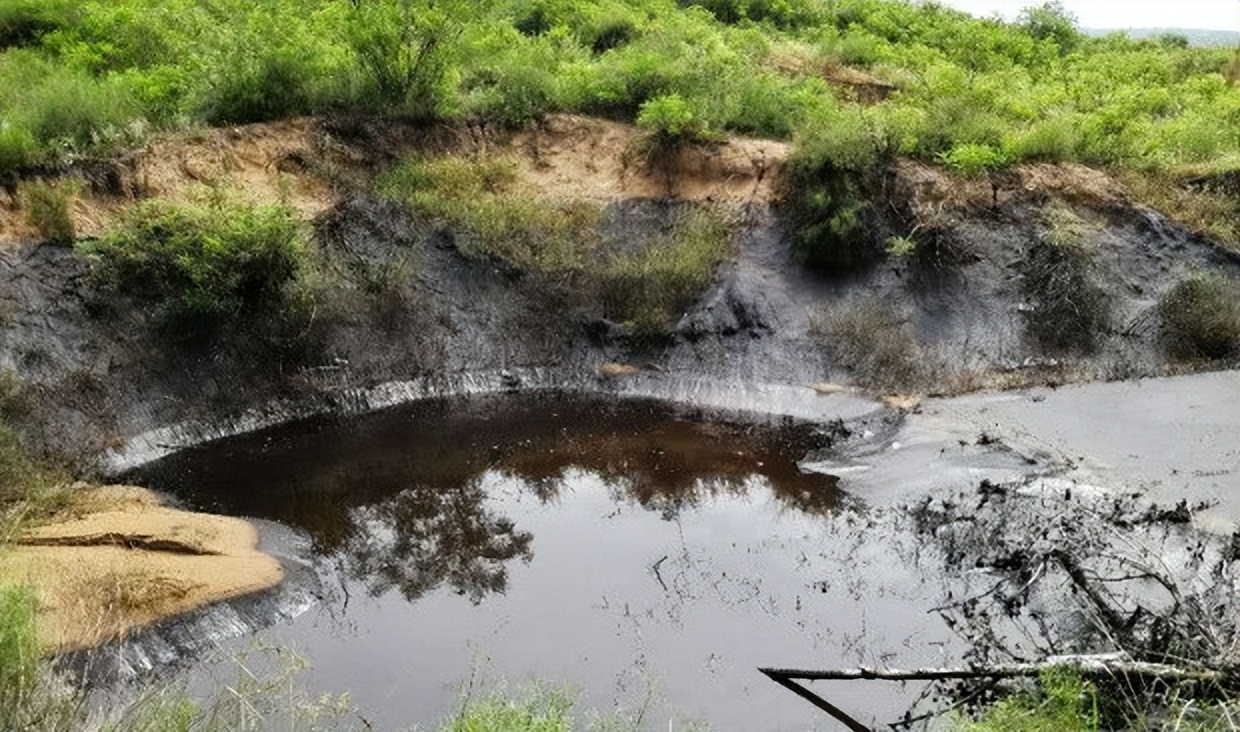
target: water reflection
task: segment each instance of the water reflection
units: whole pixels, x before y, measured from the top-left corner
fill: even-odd
[[[543,394],[429,401],[356,420],[319,420],[223,441],[167,458],[141,471],[134,479],[176,494],[199,508],[281,521],[307,530],[320,554],[339,556],[346,571],[377,595],[394,589],[412,601],[443,585],[478,602],[489,593],[505,592],[510,561],[533,558],[533,536],[488,505],[481,478],[490,470],[517,480],[543,504],[558,500],[571,471],[586,471],[602,479],[614,493],[669,520],[717,495],[744,495],[760,476],[783,507],[817,515],[834,509],[838,498],[833,476],[802,473],[795,463],[817,439],[809,426],[764,428],[693,419],[660,402]]]

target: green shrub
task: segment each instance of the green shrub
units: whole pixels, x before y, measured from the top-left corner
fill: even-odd
[[[988,145],[967,143],[956,145],[939,157],[948,168],[959,171],[967,176],[978,176],[1002,168],[1010,162],[1008,157],[1000,150]]]
[[[198,99],[199,113],[206,122],[215,125],[242,124],[297,116],[310,112],[314,105],[310,86],[314,80],[314,70],[306,58],[292,50],[276,49],[249,54],[242,51],[231,55],[230,59],[215,72]]]
[[[229,200],[218,195],[203,203],[176,203],[157,199],[131,209],[120,227],[96,243],[82,245],[81,250],[96,260],[96,271],[104,284],[155,303],[169,317],[200,322],[239,316],[257,310],[272,309],[284,303],[287,289],[306,265],[307,250],[292,212],[286,206]]]
[[[38,145],[30,131],[22,125],[6,119],[0,118],[0,178],[11,177],[17,174],[21,169],[31,165],[38,159],[39,154]]]
[[[630,324],[636,333],[647,336],[662,335],[674,322],[709,286],[719,266],[732,249],[731,231],[726,218],[717,212],[705,209],[692,209],[681,214],[668,233],[656,239],[639,252],[622,255],[613,260],[604,275],[606,298],[611,317]]]
[[[87,151],[93,148],[132,141],[142,127],[142,117],[127,82],[119,77],[96,78],[83,71],[59,64],[50,63],[28,49],[6,51],[0,57],[5,82],[0,88],[0,170],[11,173],[20,166],[41,162],[58,154]]]
[[[1228,358],[1240,351],[1240,290],[1234,283],[1217,276],[1194,274],[1181,279],[1160,300],[1158,310],[1162,323],[1162,332],[1169,351],[1174,357],[1187,360]]]
[[[76,236],[75,228],[71,217],[71,207],[82,189],[81,181],[74,179],[64,179],[53,182],[38,180],[23,181],[18,187],[19,200],[29,219],[49,242],[60,244],[72,243]]]
[[[1058,117],[1039,121],[1024,129],[1018,129],[1010,133],[1005,137],[1002,148],[1005,156],[1014,161],[1033,160],[1052,162],[1061,162],[1075,159],[1080,145],[1080,134],[1070,118]]]
[[[454,94],[453,57],[454,47],[465,21],[477,14],[471,3],[462,2],[419,3],[412,0],[375,0],[355,4],[348,18],[345,36],[356,57],[364,88],[361,100],[366,107],[396,113],[411,119],[428,119],[440,116],[451,103]]]
[[[36,683],[40,656],[36,624],[38,602],[33,589],[27,586],[4,583],[0,585],[0,675],[0,706],[8,707],[17,705]]]
[[[670,141],[690,140],[700,137],[703,131],[702,122],[694,113],[689,104],[677,92],[659,96],[646,101],[640,106],[637,120],[638,126],[648,130],[661,140]]]

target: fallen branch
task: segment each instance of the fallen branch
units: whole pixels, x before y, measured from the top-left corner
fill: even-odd
[[[1042,662],[1001,664],[986,667],[901,669],[858,668],[833,670],[759,669],[765,675],[804,680],[886,680],[893,681],[1033,677],[1048,669],[1067,667],[1089,676],[1110,675],[1116,676],[1127,675],[1178,681],[1217,681],[1225,679],[1230,672],[1240,671],[1240,666],[1221,669],[1187,669],[1167,664],[1133,661],[1125,654],[1051,656]]]

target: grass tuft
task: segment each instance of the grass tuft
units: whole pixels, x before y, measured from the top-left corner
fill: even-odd
[[[33,588],[23,585],[5,584],[0,586],[0,641],[0,706],[9,707],[29,693],[36,683],[40,656],[36,624],[38,604]]]
[[[908,322],[897,309],[876,299],[864,299],[841,305],[821,313],[814,318],[813,332],[836,364],[849,370],[858,383],[866,387],[886,391],[909,391],[918,389],[925,380],[924,355]]]
[[[1100,728],[1097,691],[1093,684],[1082,679],[1078,673],[1069,669],[1053,668],[1041,673],[1035,689],[1007,697],[990,706],[978,720],[959,725],[960,732],[1007,732],[1017,730],[1024,732],[1097,732]]]
[[[82,182],[75,179],[63,179],[58,181],[30,180],[21,182],[18,186],[18,198],[29,219],[49,242],[57,244],[71,244],[76,237],[76,231],[71,215],[72,206],[82,190]]]
[[[718,212],[706,209],[692,209],[681,214],[668,233],[650,243],[641,251],[616,257],[604,275],[606,300],[615,317],[630,324],[636,334],[649,336],[665,332],[674,322],[710,284],[718,267],[733,249],[728,219]]]
[[[423,215],[461,229],[466,234],[457,245],[466,256],[501,260],[523,271],[550,274],[566,273],[580,268],[597,243],[592,231],[601,213],[596,205],[580,202],[560,203],[543,200],[519,184],[515,162],[508,158],[455,155],[432,159],[411,158],[398,165],[380,178],[376,185],[378,194],[406,204]]]
[[[1160,300],[1158,310],[1162,323],[1162,334],[1167,347],[1173,357],[1184,360],[1211,360],[1228,358],[1240,351],[1240,290],[1235,283],[1214,275],[1193,274],[1177,282]]]
[[[511,694],[501,688],[477,700],[466,699],[459,713],[440,728],[445,732],[489,732],[502,729],[506,732],[568,732],[572,727],[573,695],[565,688],[542,684],[536,684],[520,692]]]

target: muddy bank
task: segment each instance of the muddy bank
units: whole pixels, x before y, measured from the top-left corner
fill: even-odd
[[[0,248],[0,366],[9,384],[3,412],[32,442],[90,463],[99,454],[158,433],[190,422],[205,436],[311,414],[387,404],[403,389],[408,398],[470,390],[469,382],[489,379],[500,389],[532,383],[606,390],[633,373],[671,393],[693,382],[796,388],[827,380],[866,390],[954,393],[982,388],[1149,375],[1217,364],[1176,364],[1166,355],[1156,309],[1159,298],[1183,276],[1196,271],[1240,272],[1235,256],[1128,202],[1121,187],[1101,173],[1077,166],[1028,166],[987,181],[961,182],[925,165],[901,161],[888,172],[892,206],[883,230],[915,225],[933,234],[909,256],[892,256],[847,276],[810,272],[794,258],[777,204],[783,147],[761,141],[739,140],[682,151],[664,167],[625,163],[637,131],[616,123],[556,116],[539,129],[506,139],[354,121],[304,121],[213,132],[204,139],[161,142],[93,182],[89,202],[116,212],[148,196],[184,196],[196,177],[237,185],[262,199],[287,178],[329,275],[308,323],[296,327],[242,314],[206,339],[168,331],[147,307],[97,289],[86,260],[71,250],[16,237]],[[370,181],[405,152],[427,155],[464,152],[511,156],[521,179],[556,201],[571,197],[603,206],[599,226],[625,247],[651,241],[688,207],[707,206],[729,210],[734,251],[708,288],[661,339],[637,338],[601,295],[463,252],[469,235],[369,193]],[[1035,284],[1045,279],[1035,264],[1060,267],[1053,248],[1065,236],[1086,256],[1068,280],[1097,291],[1100,310],[1087,340],[1057,339],[1053,327],[1063,308]],[[627,372],[606,373],[604,364],[619,364]]]

